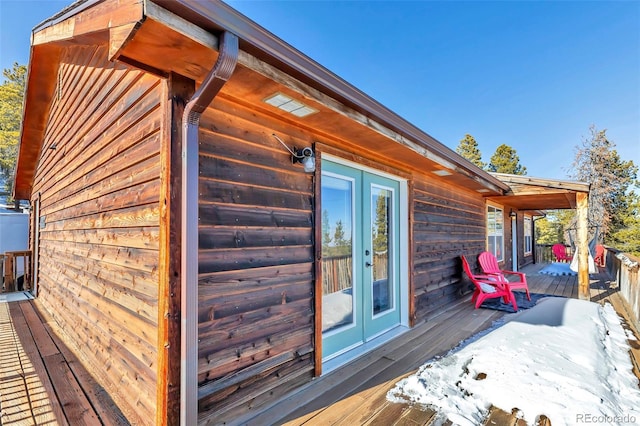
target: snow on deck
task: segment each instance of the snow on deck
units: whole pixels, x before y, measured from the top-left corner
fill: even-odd
[[[436,360],[426,363],[416,373],[401,381],[387,394],[391,401],[424,404],[438,411],[441,420],[448,419],[455,424],[472,426],[482,423],[492,405],[509,413],[516,407],[520,416],[529,424],[535,424],[540,415],[546,415],[554,425],[587,423],[618,424],[638,424],[640,420],[640,391],[637,377],[633,374],[627,339],[633,340],[633,336],[627,335],[616,312],[611,306],[573,299],[550,298],[542,300],[535,308],[512,315],[508,323]]]

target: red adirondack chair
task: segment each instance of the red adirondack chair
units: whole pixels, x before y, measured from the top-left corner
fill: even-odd
[[[531,300],[525,274],[521,272],[501,270],[498,264],[496,257],[490,252],[484,252],[479,255],[479,262],[484,273],[490,276],[495,277],[500,281],[508,285],[511,290],[518,289],[524,289],[528,300]],[[507,279],[507,275],[518,276],[518,281],[510,281]]]
[[[597,244],[595,247],[595,254],[594,261],[596,265],[600,267],[604,267],[605,266],[604,253],[604,246]]]
[[[474,275],[465,257],[461,256],[464,271],[475,286],[475,290],[472,299],[472,304],[475,300],[475,308],[477,309],[486,299],[495,298],[503,298],[505,303],[511,303],[516,312],[518,309],[515,298],[508,285],[505,284],[499,281],[494,277],[486,275]]]
[[[566,254],[566,247],[562,244],[558,243],[553,245],[552,248],[553,253],[556,258],[557,262],[571,262],[572,258]]]

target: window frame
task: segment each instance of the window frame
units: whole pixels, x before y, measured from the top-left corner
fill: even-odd
[[[525,256],[532,254],[533,245],[532,247],[533,238],[532,225],[533,221],[531,216],[525,215],[523,221],[524,230],[523,231],[523,251]]]
[[[486,250],[494,255],[499,262],[504,262],[505,258],[504,254],[505,250],[505,238],[504,233],[505,231],[504,206],[487,201],[485,211],[485,221],[486,241],[485,239]],[[500,219],[501,228],[499,230],[497,218]],[[495,217],[491,218],[491,213],[493,213]],[[491,239],[493,239],[493,244],[491,243]],[[490,212],[491,208],[494,212]]]

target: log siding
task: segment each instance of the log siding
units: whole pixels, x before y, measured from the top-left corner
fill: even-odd
[[[290,156],[271,134],[275,132],[291,145],[306,146],[311,145],[298,130],[224,100],[221,95],[202,116],[200,131],[199,270],[199,407],[201,423],[228,421],[310,380],[313,374],[313,290],[314,286],[313,205],[313,175],[305,174],[299,166],[292,165]]]
[[[87,365],[132,423],[147,424],[155,418],[158,302],[158,262],[160,167],[159,153],[162,116],[162,82],[159,78],[107,61],[107,47],[68,47],[63,50],[58,75],[58,85],[52,103],[32,193],[32,203],[40,196],[40,217],[32,222],[45,224],[40,230],[39,298],[42,305],[66,333],[79,357]]]
[[[464,254],[472,263],[479,253],[485,250],[486,242],[485,201],[481,196],[423,175],[416,175],[413,194],[413,248],[413,289],[415,310],[414,315],[416,322],[422,321],[429,315],[457,299],[466,291],[465,280],[461,279],[460,255]]]

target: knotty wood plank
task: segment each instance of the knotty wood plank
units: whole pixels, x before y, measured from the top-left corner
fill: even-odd
[[[83,366],[76,356],[70,349],[68,345],[69,341],[65,339],[67,334],[59,330],[57,323],[49,318],[47,314],[43,312],[36,306],[39,301],[31,301],[34,308],[44,327],[47,331],[60,351],[73,375],[90,401],[92,406],[99,418],[101,423],[107,426],[122,426],[131,424],[117,406],[105,389],[97,383],[92,375]]]
[[[406,409],[402,404],[391,403],[385,400],[379,402],[378,405],[374,411],[370,412],[370,417],[365,421],[358,423],[352,423],[354,424],[358,424],[376,426],[387,426],[393,424],[396,419],[400,418]]]
[[[62,406],[66,416],[71,424],[94,424],[98,419],[93,409],[69,368],[64,357],[60,352],[35,311],[30,301],[18,302],[39,352],[47,369],[47,372],[56,391],[56,395]]]
[[[95,425],[98,421],[98,417],[70,369],[63,355],[59,352],[48,356],[43,356],[43,360],[49,376],[56,391],[56,395],[60,402],[67,418],[71,425]]]
[[[346,424],[373,424],[386,425],[390,424],[389,420],[397,418],[402,411],[401,404],[395,404],[388,401],[386,397],[388,390],[393,387],[396,382],[405,376],[400,376],[381,383],[363,390],[357,393],[366,401],[364,403],[352,408],[351,412],[342,420]]]
[[[416,405],[411,405],[403,412],[400,418],[393,422],[393,426],[421,426],[428,425],[435,419],[436,412],[432,410],[425,407],[421,407]]]
[[[180,314],[181,304],[181,262],[182,216],[181,206],[182,192],[182,148],[184,144],[183,137],[183,115],[185,106],[195,91],[195,82],[176,74],[170,74],[164,86],[163,108],[166,119],[162,122],[160,159],[161,167],[159,244],[158,323],[157,403],[156,424],[178,425],[180,418],[180,402],[181,322]]]
[[[22,301],[17,303],[21,310],[33,337],[34,340],[42,357],[58,354],[59,350],[45,329],[37,314],[34,310],[30,301]]]
[[[27,388],[28,408],[31,412],[36,424],[57,423],[61,425],[68,425],[63,408],[56,395],[54,387],[50,380],[36,344],[31,334],[27,323],[18,304],[12,303],[9,308],[16,334],[24,351],[24,356],[20,357],[21,368]]]
[[[27,385],[21,359],[28,360],[20,341],[19,337],[16,333],[10,312],[8,303],[0,303],[0,407],[2,411],[0,418],[0,423],[5,422],[9,424],[22,422],[26,424],[35,421],[32,415]]]

